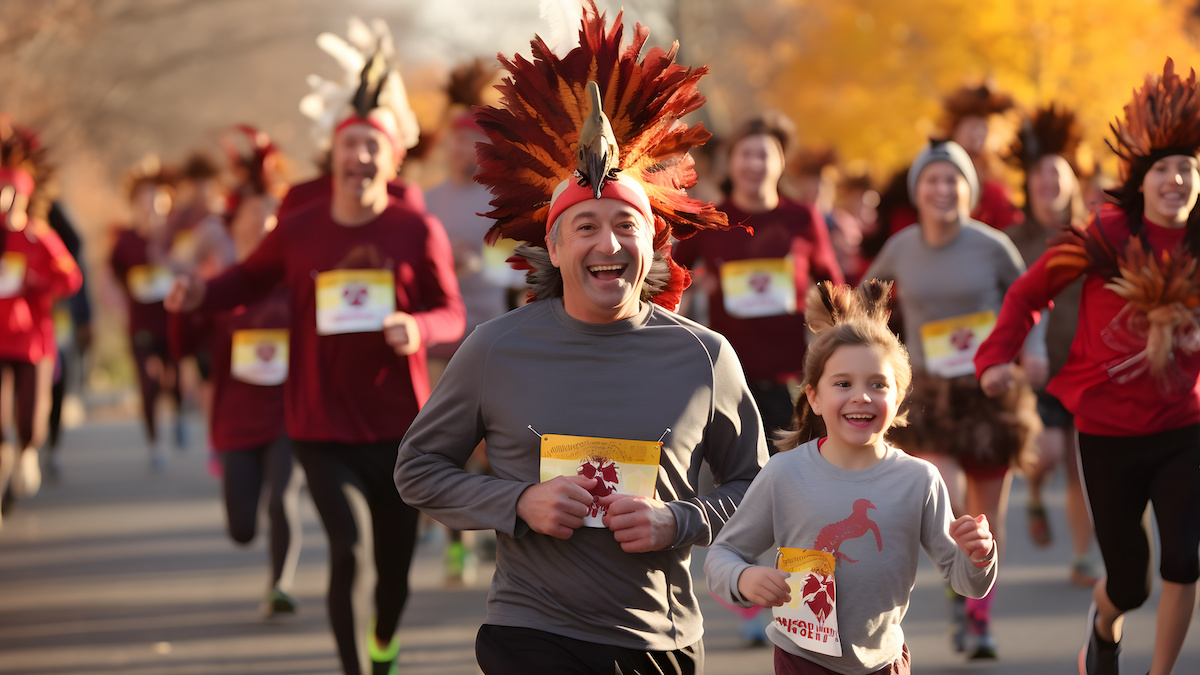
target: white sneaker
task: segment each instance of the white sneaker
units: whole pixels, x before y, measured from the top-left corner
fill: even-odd
[[[37,448],[29,448],[22,451],[12,477],[12,489],[15,497],[20,498],[33,497],[39,492],[42,480]]]

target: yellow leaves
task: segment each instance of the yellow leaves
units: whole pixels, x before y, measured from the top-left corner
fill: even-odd
[[[731,109],[713,114],[736,122],[762,107],[778,107],[795,118],[807,143],[835,145],[844,160],[867,159],[889,170],[906,165],[925,142],[932,122],[940,117],[940,98],[969,79],[990,77],[1029,108],[1056,100],[1077,109],[1090,146],[1103,150],[1107,127],[1147,72],[1160,72],[1166,55],[1174,56],[1179,72],[1200,64],[1200,50],[1188,37],[1190,0],[926,0],[917,8],[911,3],[876,0],[791,0],[770,5],[774,25],[764,25],[747,15],[744,32],[735,34],[730,20],[721,46],[702,57],[713,69],[713,83],[722,90],[709,105],[725,103]],[[1112,169],[1111,152],[1096,153]]]

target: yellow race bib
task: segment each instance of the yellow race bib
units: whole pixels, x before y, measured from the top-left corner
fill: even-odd
[[[662,443],[658,441],[645,441],[547,434],[541,436],[540,478],[543,483],[557,476],[583,476],[600,479],[592,490],[593,504],[584,519],[584,526],[603,528],[602,518],[606,510],[597,503],[600,498],[615,493],[651,497],[655,495]]]
[[[287,378],[289,358],[289,334],[287,329],[261,329],[257,330],[236,330],[232,338],[231,363],[231,376],[237,380],[258,386],[274,386],[282,384]]]
[[[127,281],[130,294],[134,300],[142,304],[151,304],[162,302],[168,294],[173,284],[173,277],[171,273],[166,267],[146,264],[147,265],[136,265],[130,268],[127,275]]]
[[[9,298],[16,297],[22,294],[27,263],[25,255],[19,252],[9,251],[0,256],[0,298]]]
[[[725,262],[719,269],[725,310],[731,316],[738,318],[752,318],[792,314],[796,312],[797,304],[793,258],[789,256],[784,258],[767,258],[749,259]]]
[[[790,573],[788,584],[790,588],[791,601],[772,610],[776,628],[799,646],[807,650],[831,656],[842,656],[836,610],[835,561],[832,553],[806,549],[780,547],[775,567]]]
[[[396,295],[393,272],[388,270],[366,269],[347,269],[322,272],[316,277],[316,309],[317,331],[319,335],[329,335],[349,333],[382,331],[384,319],[395,311]]]
[[[925,367],[928,372],[946,378],[950,378],[973,374],[975,369],[973,360],[980,344],[994,329],[996,322],[996,313],[990,310],[922,324],[920,331],[925,360]]]

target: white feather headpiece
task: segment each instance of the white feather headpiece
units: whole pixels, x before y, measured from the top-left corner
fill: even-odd
[[[394,42],[389,28],[382,19],[373,19],[369,25],[354,15],[349,20],[347,39],[324,31],[317,38],[318,46],[335,59],[345,73],[341,81],[330,80],[312,73],[306,79],[312,91],[302,99],[299,105],[300,111],[314,122],[313,135],[322,146],[328,146],[337,125],[352,115],[364,116],[363,103],[391,110],[395,117],[400,135],[399,141],[406,148],[413,148],[418,141],[419,129],[415,114],[410,106],[403,82],[397,69]]]

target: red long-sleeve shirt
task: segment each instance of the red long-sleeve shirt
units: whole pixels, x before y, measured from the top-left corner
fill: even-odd
[[[805,293],[814,281],[828,279],[839,285],[844,280],[824,220],[814,207],[782,198],[776,209],[765,213],[750,214],[740,210],[729,200],[717,207],[728,215],[730,224],[746,224],[753,229],[753,234],[741,228],[703,231],[674,245],[673,259],[689,268],[699,260],[704,260],[709,274],[719,276],[725,263],[754,259],[781,259],[791,256],[795,294],[795,310],[789,313],[745,318],[731,316],[725,306],[725,296],[719,279],[706,280],[709,301],[710,327],[724,335],[735,349],[749,382],[775,381],[781,383],[802,374],[807,329],[804,319]]]
[[[281,281],[288,287],[290,306],[289,375],[284,387],[288,436],[298,440],[360,443],[401,438],[429,394],[425,345],[459,339],[464,329],[465,312],[457,285],[448,237],[436,219],[413,211],[393,197],[384,212],[372,221],[352,228],[333,222],[326,202],[289,215],[261,243],[251,256],[208,282],[202,310],[230,309],[263,296]],[[419,328],[422,348],[410,357],[398,357],[379,331],[319,335],[317,327],[317,275],[332,270],[385,270],[394,274],[395,310],[412,314]]]
[[[209,434],[211,445],[217,451],[243,450],[268,445],[285,434],[284,386],[272,377],[278,371],[288,347],[286,332],[289,326],[289,301],[286,287],[278,286],[264,298],[228,311],[171,316],[169,327],[172,355],[178,359],[195,352],[202,343],[207,346],[210,357],[213,397]],[[254,343],[240,346],[241,358],[250,357],[250,373],[233,371],[235,340],[254,337]]]
[[[1107,369],[1136,355],[1138,348],[1117,349],[1104,339],[1104,332],[1127,302],[1105,286],[1109,279],[1090,273],[1085,276],[1077,328],[1066,364],[1052,379],[1046,389],[1075,415],[1075,427],[1086,434],[1114,436],[1140,436],[1200,423],[1200,352],[1190,355],[1176,348],[1174,363],[1191,384],[1168,393],[1148,371],[1125,383],[1114,382]],[[995,329],[980,347],[974,360],[979,377],[988,367],[1011,361],[1020,350],[1025,336],[1038,319],[1040,311],[1075,278],[1057,271],[1052,276],[1046,264],[1056,251],[1052,248],[1008,289]],[[1089,227],[1098,228],[1103,237],[1122,253],[1131,231],[1123,211],[1104,211]],[[1185,228],[1166,228],[1145,222],[1147,238],[1154,251],[1173,251],[1184,240]]]
[[[4,240],[3,255],[0,259],[0,359],[31,363],[36,363],[46,356],[56,356],[57,348],[52,311],[54,300],[72,295],[82,287],[82,273],[58,235],[48,226],[30,222],[31,231],[22,232],[2,231]]]

